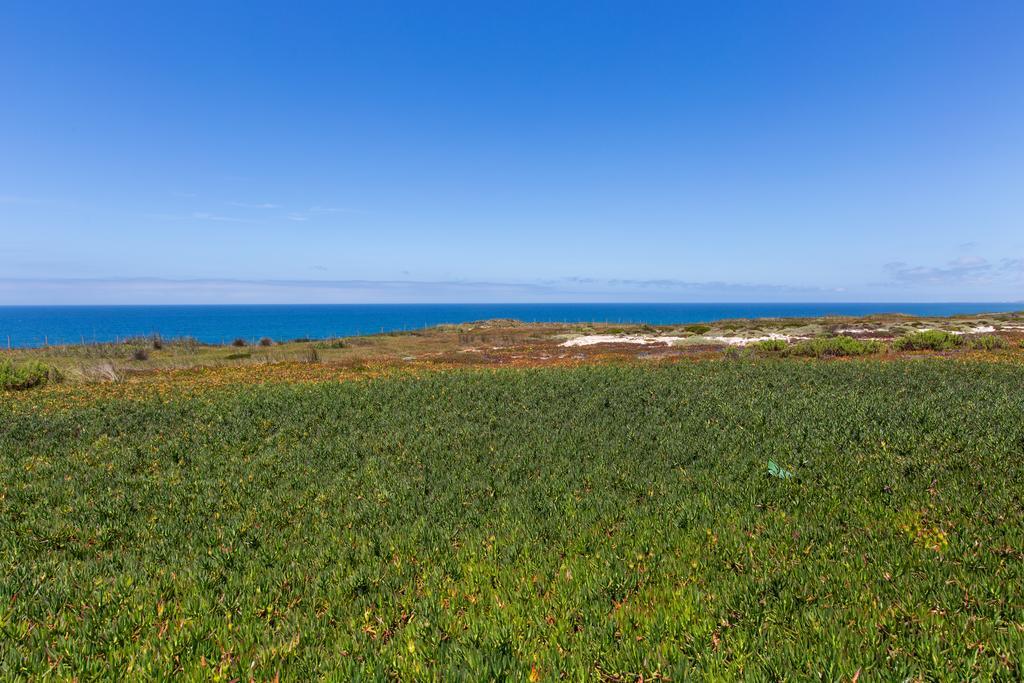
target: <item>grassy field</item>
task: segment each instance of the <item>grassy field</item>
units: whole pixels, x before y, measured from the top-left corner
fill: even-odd
[[[232,679],[638,680],[727,678],[1018,679],[1024,674],[1024,370],[1019,363],[943,359],[834,361],[758,358],[528,369],[477,369],[395,373],[342,381],[233,381],[197,389],[187,382],[58,386],[0,395],[0,678],[39,677]]]

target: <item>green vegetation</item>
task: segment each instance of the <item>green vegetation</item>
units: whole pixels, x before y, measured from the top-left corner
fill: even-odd
[[[885,344],[876,340],[860,340],[847,336],[815,338],[801,341],[791,345],[781,339],[765,340],[751,344],[750,348],[760,352],[775,355],[783,355],[822,358],[850,356],[859,356],[884,352],[886,348]]]
[[[348,344],[345,339],[328,339],[314,343],[314,348],[323,349],[344,349],[348,347]]]
[[[893,349],[898,350],[922,350],[945,351],[963,346],[963,340],[960,336],[941,330],[928,330],[908,334],[893,341]]]
[[[989,351],[1009,348],[1010,344],[1005,338],[998,335],[989,334],[966,337],[966,343],[969,348]]]
[[[1019,364],[931,360],[811,363],[771,360],[429,373],[338,383],[231,385],[198,393],[186,387],[64,387],[0,396],[0,678],[158,679],[318,679],[550,680],[725,679],[864,679],[1018,679],[1024,675],[1024,498],[1024,401]]]
[[[944,351],[960,348],[965,348],[988,351],[1010,348],[1010,343],[1006,338],[993,334],[967,335],[959,335],[939,330],[930,330],[921,332],[912,333],[895,340],[892,347],[897,350],[921,350]]]
[[[882,352],[886,348],[884,344],[875,340],[860,340],[847,336],[837,336],[835,337],[822,337],[801,341],[793,345],[787,352],[792,355],[822,358],[827,357],[858,356]]]
[[[683,327],[684,330],[691,333],[695,335],[701,335],[705,334],[711,330],[711,326],[704,324],[691,324]]]
[[[4,359],[0,361],[0,390],[21,390],[43,385],[49,382],[57,382],[62,379],[61,374],[54,368],[38,361],[28,361],[17,363]]]
[[[773,354],[785,353],[790,346],[789,343],[781,339],[770,339],[751,343],[748,348],[761,352]]]

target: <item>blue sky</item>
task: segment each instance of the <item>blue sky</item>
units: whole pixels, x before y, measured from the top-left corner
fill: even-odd
[[[66,3],[12,0],[0,10],[0,304],[453,301],[1003,301],[1024,299],[1024,2],[630,2],[402,3],[128,2]]]

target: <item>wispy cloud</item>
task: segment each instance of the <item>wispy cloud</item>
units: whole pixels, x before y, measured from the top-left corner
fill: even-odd
[[[196,211],[188,214],[174,213],[157,213],[147,214],[149,218],[183,221],[188,220],[247,223],[257,222],[253,219],[227,215],[211,211]],[[268,214],[268,219],[272,216],[278,219],[282,218],[294,222],[305,222],[324,215],[347,213],[364,213],[357,210],[344,208],[315,205],[306,210],[291,210],[286,212]],[[251,202],[225,201],[224,205],[252,211],[272,211],[285,209],[285,205],[269,202]],[[180,196],[195,196],[182,193],[176,193]],[[4,196],[0,196],[1,203]]]
[[[255,203],[235,202],[226,202],[227,205],[249,209],[258,209],[265,210],[282,208],[281,204],[269,203]]]
[[[200,220],[220,222],[253,222],[244,219],[207,212],[195,212],[191,215],[195,220]]]
[[[701,301],[800,300],[820,299],[823,289],[673,280],[608,280],[593,278],[566,278],[541,281],[511,282],[480,280],[367,280],[204,278],[194,279],[132,278],[57,278],[13,279],[0,279],[0,303],[374,303],[432,303],[461,302],[470,303],[525,302]],[[314,265],[312,269],[321,270],[324,266]]]
[[[563,279],[548,280],[544,282],[554,285],[560,283],[590,287],[598,287],[610,289],[651,290],[686,292],[703,292],[712,291],[716,292],[777,293],[801,293],[808,294],[841,291],[845,288],[825,288],[812,286],[715,281],[696,281],[663,278],[649,279],[574,277],[568,277]]]
[[[340,213],[363,214],[367,213],[366,211],[358,209],[339,207],[318,206],[314,206],[308,209],[308,213],[315,214],[333,214]]]
[[[335,214],[365,214],[366,212],[359,210],[345,208],[318,206],[313,206],[304,211],[292,211],[286,217],[287,220],[302,222],[324,216]]]
[[[160,213],[146,214],[146,217],[162,220],[177,221],[187,221],[191,220],[219,222],[244,223],[250,223],[255,222],[251,220],[209,212],[193,212],[189,214],[172,214]]]
[[[758,302],[857,301],[879,300],[867,293],[878,290],[868,286],[850,288],[670,279],[606,279],[580,276],[529,281],[478,280],[474,279],[418,280],[211,278],[0,278],[0,304],[169,304],[268,303],[293,304],[310,303],[463,303],[652,302]],[[959,291],[985,292],[989,300],[1012,300],[1004,292],[1022,292],[1018,285],[969,290],[962,283],[979,279],[984,272],[994,272],[1007,281],[1024,282],[1024,259],[1006,259],[993,263],[956,263],[934,269],[891,264],[889,286],[894,290],[885,300],[908,301],[914,292],[931,300],[963,300],[947,298]],[[323,264],[307,266],[314,271],[327,272]],[[936,281],[954,285],[946,288],[932,286]],[[902,278],[902,286],[894,286],[895,278]]]
[[[954,285],[959,286],[987,285],[1015,281],[1024,277],[1024,258],[1004,258],[996,261],[974,256],[963,256],[939,266],[910,265],[904,262],[892,262],[885,265],[884,271],[889,280],[886,284],[924,286]]]

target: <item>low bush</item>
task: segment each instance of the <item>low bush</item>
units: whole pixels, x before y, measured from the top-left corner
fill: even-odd
[[[243,347],[247,346],[247,341],[242,338],[237,338],[232,341],[231,345],[237,347]]]
[[[777,353],[785,352],[789,346],[787,342],[781,339],[773,339],[754,342],[748,346],[758,352]]]
[[[963,347],[964,341],[961,337],[942,330],[928,330],[908,334],[895,340],[892,345],[894,349],[903,351],[912,350],[928,350],[943,351]]]
[[[998,335],[991,334],[987,335],[982,335],[967,337],[965,342],[969,348],[979,350],[991,350],[1004,349],[1010,346],[1009,342],[1003,337]]]
[[[859,356],[882,352],[885,348],[884,344],[876,340],[860,340],[847,336],[816,338],[802,341],[786,349],[788,355],[813,357],[828,357]]]
[[[711,328],[709,325],[701,324],[692,324],[690,325],[686,325],[683,329],[687,331],[696,335],[701,335],[705,334],[711,330]]]
[[[138,348],[133,352],[132,357],[134,360],[141,361],[145,361],[149,359],[149,352],[144,348]]]
[[[274,343],[272,339],[268,337],[263,337],[259,339],[258,345],[262,347],[268,347],[273,345]]]
[[[19,390],[26,389],[52,382],[59,382],[62,378],[61,373],[55,368],[36,361],[32,361],[20,364],[15,364],[9,360],[1,360],[0,365],[0,389],[9,390]]]

